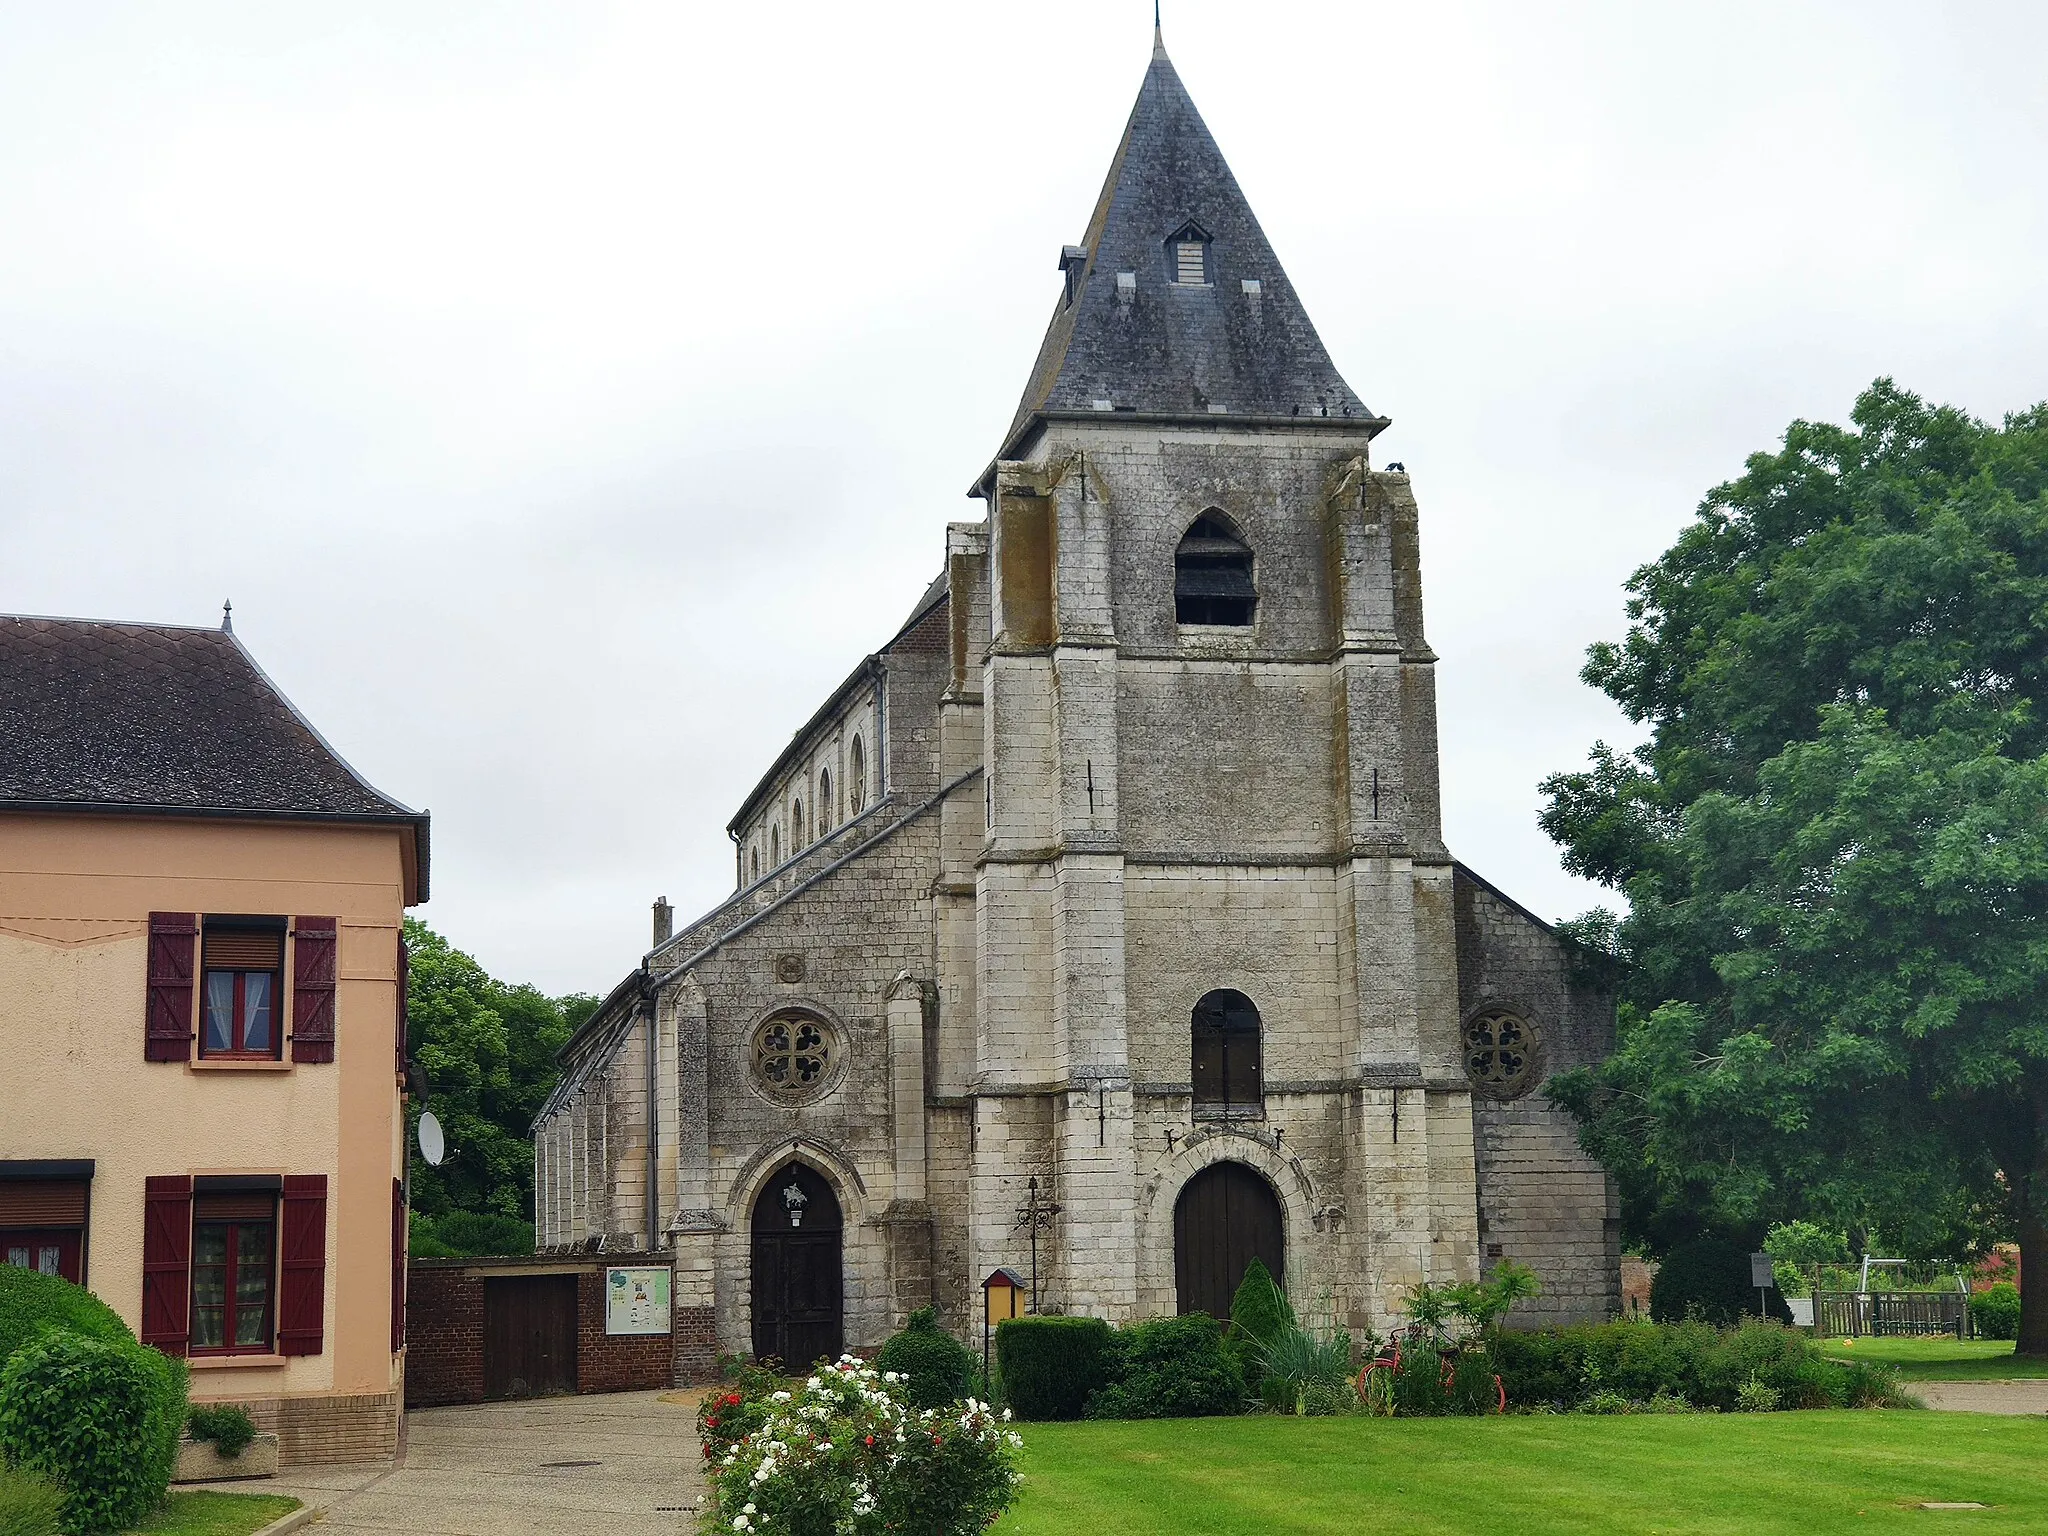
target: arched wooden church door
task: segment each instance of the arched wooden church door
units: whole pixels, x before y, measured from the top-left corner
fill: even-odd
[[[1280,1202],[1268,1182],[1248,1165],[1226,1161],[1212,1164],[1189,1180],[1178,1198],[1175,1215],[1175,1256],[1179,1313],[1205,1312],[1219,1320],[1228,1320],[1234,1294],[1253,1256],[1262,1260],[1276,1282],[1284,1285],[1284,1221]]]
[[[758,1358],[776,1357],[792,1370],[801,1372],[821,1357],[836,1359],[843,1347],[842,1216],[837,1199],[827,1181],[808,1165],[792,1162],[783,1166],[764,1186],[754,1205],[751,1224],[753,1349]]]

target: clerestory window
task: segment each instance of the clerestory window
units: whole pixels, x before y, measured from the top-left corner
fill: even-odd
[[[1253,577],[1253,552],[1233,523],[1219,509],[1204,510],[1184,535],[1175,553],[1175,607],[1177,624],[1249,627],[1254,621],[1257,597]]]

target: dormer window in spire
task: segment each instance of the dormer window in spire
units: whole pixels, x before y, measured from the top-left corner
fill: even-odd
[[[1186,531],[1175,553],[1175,617],[1178,625],[1248,627],[1253,624],[1256,608],[1252,550],[1232,521],[1220,509],[1211,508],[1204,511]]]
[[[1064,276],[1064,301],[1070,306],[1078,295],[1087,268],[1087,252],[1083,248],[1070,245],[1063,248],[1059,264]]]
[[[1207,286],[1210,282],[1209,257],[1210,237],[1197,223],[1190,221],[1169,237],[1166,248],[1169,281],[1178,286]]]

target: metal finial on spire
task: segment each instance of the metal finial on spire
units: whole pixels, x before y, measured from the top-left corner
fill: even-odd
[[[1160,16],[1160,0],[1155,0],[1155,31],[1153,53],[1154,59],[1165,58],[1165,54]]]
[[[231,600],[224,600],[222,621],[221,628],[223,632],[232,634],[232,605]]]

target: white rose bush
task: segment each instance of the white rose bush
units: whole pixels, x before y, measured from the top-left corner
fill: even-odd
[[[836,1364],[819,1366],[806,1380],[765,1394],[763,1422],[706,1465],[709,1483],[700,1532],[764,1536],[977,1536],[1008,1508],[1019,1480],[1014,1457],[1022,1442],[1006,1426],[1009,1415],[971,1397],[945,1407],[920,1411],[906,1404],[906,1381],[847,1354]]]

